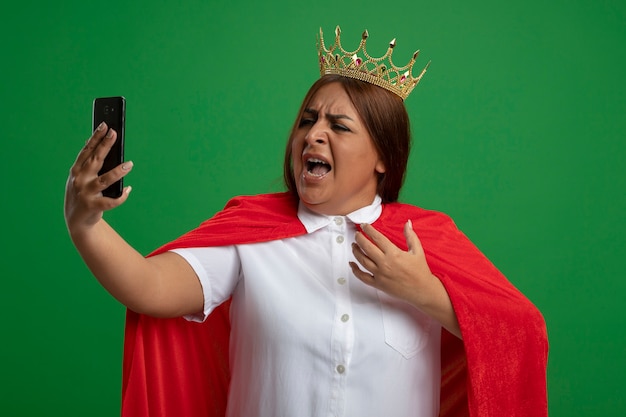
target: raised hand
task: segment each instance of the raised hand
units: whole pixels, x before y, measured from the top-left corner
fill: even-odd
[[[125,187],[121,197],[115,199],[102,196],[102,191],[115,182],[126,175],[134,167],[132,162],[125,162],[103,175],[98,175],[106,156],[117,138],[117,133],[103,122],[99,125],[78,155],[70,171],[66,186],[64,210],[66,222],[70,233],[76,229],[93,226],[101,219],[104,211],[112,209],[124,203],[131,191],[131,187]]]
[[[350,265],[355,276],[365,283],[392,296],[406,301],[438,321],[453,334],[461,337],[459,326],[451,302],[443,285],[439,279],[433,275],[429,267],[420,240],[408,220],[404,227],[404,234],[407,242],[408,250],[404,251],[398,247],[372,226],[367,224],[361,225],[363,233],[357,232],[352,249],[357,262],[366,270],[361,269],[356,263],[351,261]]]

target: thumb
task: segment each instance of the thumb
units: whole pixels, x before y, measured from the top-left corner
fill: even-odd
[[[404,234],[407,242],[408,250],[411,253],[418,253],[422,251],[422,246],[420,241],[418,237],[413,228],[410,218],[405,224],[404,230]]]

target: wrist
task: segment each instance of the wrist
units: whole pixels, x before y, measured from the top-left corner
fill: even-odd
[[[67,222],[67,227],[70,237],[75,244],[79,244],[90,240],[97,234],[97,230],[101,225],[104,221],[101,217],[93,222],[72,222],[74,223]]]
[[[412,292],[409,302],[417,308],[425,312],[431,311],[439,306],[441,297],[441,292],[445,290],[440,280],[433,274],[429,272],[421,282],[421,285]]]

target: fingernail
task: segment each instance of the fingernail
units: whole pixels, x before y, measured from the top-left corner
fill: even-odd
[[[102,131],[104,128],[105,123],[103,122],[102,122],[97,126],[96,130],[98,131]]]
[[[122,166],[122,169],[126,171],[130,170],[134,165],[135,164],[131,161],[127,161],[129,162],[125,162]]]
[[[407,222],[410,228],[413,228],[412,223],[413,222],[409,219]]]
[[[109,129],[109,130],[106,135],[106,138],[112,138],[113,134],[113,129]]]
[[[127,195],[130,194],[131,190],[132,192],[132,188],[131,186],[127,186],[125,191]]]

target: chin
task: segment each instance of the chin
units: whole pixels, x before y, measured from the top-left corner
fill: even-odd
[[[314,206],[322,204],[326,203],[325,199],[318,195],[312,195],[312,193],[308,192],[300,192],[299,190],[298,194],[300,201],[302,201],[305,205],[310,206]]]
[[[324,196],[317,192],[305,191],[298,189],[298,197],[301,202],[308,208],[316,213],[325,214],[323,208],[327,205],[328,201]]]

